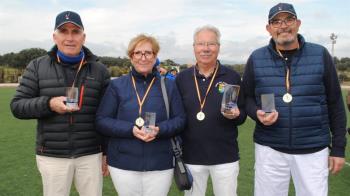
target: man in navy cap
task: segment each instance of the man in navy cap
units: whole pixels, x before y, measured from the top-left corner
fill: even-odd
[[[102,173],[108,174],[105,158],[102,154],[104,147],[103,137],[95,130],[95,114],[99,103],[109,82],[109,74],[105,66],[97,62],[97,57],[87,48],[83,46],[86,37],[83,24],[79,15],[71,11],[65,11],[57,15],[54,29],[53,38],[55,45],[46,55],[31,61],[25,71],[23,77],[11,102],[11,110],[15,117],[22,119],[37,119],[36,160],[38,168],[42,177],[44,196],[69,196],[73,178],[76,189],[81,196],[102,196]],[[71,92],[77,91],[76,106],[71,107],[68,103],[66,91]]]
[[[243,79],[243,87],[246,98],[246,109],[248,114],[256,123],[254,135],[255,149],[255,196],[288,196],[290,178],[292,177],[297,196],[328,196],[328,177],[329,171],[334,174],[341,170],[345,162],[344,156],[346,141],[346,119],[344,105],[335,67],[332,58],[326,48],[317,44],[306,42],[303,36],[297,33],[302,22],[297,18],[293,5],[285,3],[279,3],[270,9],[266,28],[272,37],[268,45],[254,51],[248,59]],[[275,107],[270,108],[272,112],[266,110],[265,106],[274,102]],[[265,101],[266,94],[274,95],[269,100]]]

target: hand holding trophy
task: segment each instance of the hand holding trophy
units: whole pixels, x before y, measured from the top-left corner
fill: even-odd
[[[221,112],[225,117],[229,119],[233,119],[238,117],[240,113],[238,108],[237,105],[238,98],[240,87],[241,86],[235,85],[226,84],[224,87],[224,91],[222,101],[221,108]]]
[[[66,90],[66,105],[69,110],[75,111],[79,109],[78,100],[79,95],[79,91],[77,87],[71,86],[73,87],[67,87]]]
[[[257,110],[257,117],[261,123],[267,126],[269,126],[276,122],[278,117],[278,113],[275,108],[275,98],[274,94],[262,94],[261,97],[261,110]]]

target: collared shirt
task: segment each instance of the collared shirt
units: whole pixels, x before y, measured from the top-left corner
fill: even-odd
[[[243,95],[240,94],[238,100],[238,106],[240,110],[240,115],[238,118],[231,120],[224,117],[220,111],[223,92],[223,86],[226,84],[230,84],[241,85],[241,78],[238,73],[224,66],[219,63],[219,68],[203,108],[205,119],[202,121],[197,120],[196,115],[200,110],[200,106],[193,76],[193,67],[187,69],[179,73],[175,80],[177,84],[185,107],[185,111],[187,115],[187,123],[182,135],[183,145],[183,156],[185,162],[189,164],[210,165],[228,163],[237,161],[239,159],[237,138],[238,132],[237,126],[243,123],[247,117],[244,108],[244,100]],[[212,76],[206,78],[196,70],[196,74],[198,85],[202,100],[203,100]]]

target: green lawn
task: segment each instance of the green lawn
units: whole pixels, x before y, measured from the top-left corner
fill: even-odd
[[[35,143],[35,120],[18,120],[13,117],[9,110],[9,102],[15,91],[15,88],[0,88],[0,174],[0,196],[35,196],[42,195],[41,190],[41,179],[36,167],[34,151]],[[253,195],[253,164],[254,160],[252,136],[252,132],[254,124],[251,120],[247,120],[245,124],[240,127],[239,134],[240,154],[241,158],[240,163],[240,172],[238,180],[238,195],[243,196],[248,196]],[[340,174],[334,176],[330,176],[330,181],[329,196],[340,196],[349,195],[350,189],[350,166],[346,165]],[[104,196],[116,195],[111,181],[108,176],[104,182]],[[173,185],[169,194],[171,196],[184,195],[177,190]],[[211,186],[208,186],[207,195],[213,195]],[[290,196],[295,194],[291,185]],[[78,195],[73,189],[71,195]],[[350,151],[348,145],[347,150],[348,155]],[[349,157],[346,162],[350,162]],[[349,123],[349,114],[348,121]]]

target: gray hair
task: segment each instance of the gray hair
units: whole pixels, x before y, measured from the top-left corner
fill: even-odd
[[[214,26],[210,25],[207,25],[199,27],[195,30],[193,37],[193,45],[194,43],[196,38],[199,33],[203,31],[208,31],[213,32],[216,36],[216,40],[219,45],[220,43],[221,34],[219,30],[219,29]]]

